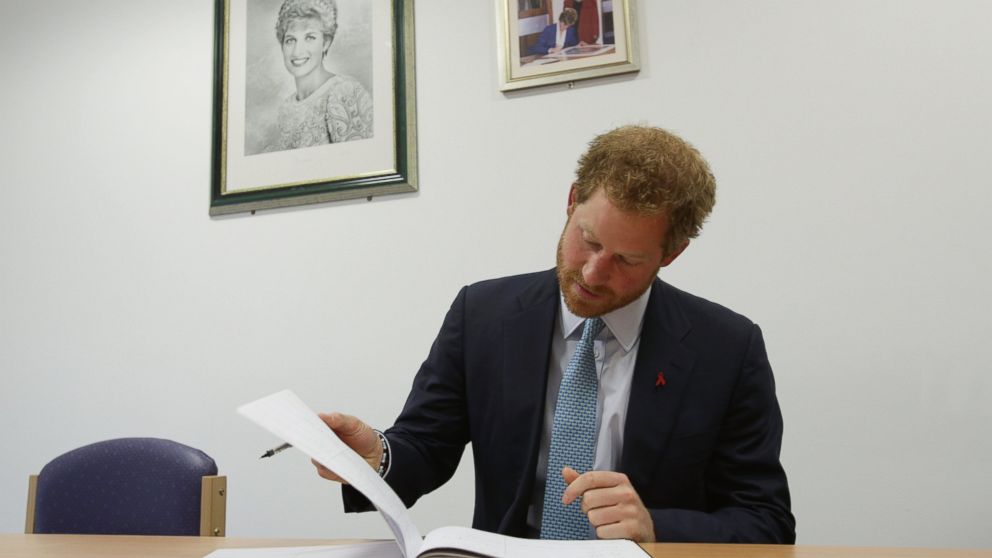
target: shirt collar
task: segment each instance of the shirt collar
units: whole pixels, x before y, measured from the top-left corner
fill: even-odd
[[[601,316],[611,334],[616,338],[625,351],[630,351],[639,337],[647,304],[652,288],[651,285],[641,296],[625,306]],[[564,301],[564,296],[560,293],[560,304],[561,330],[564,338],[568,338],[575,333],[584,322],[585,318],[577,316],[570,311]]]

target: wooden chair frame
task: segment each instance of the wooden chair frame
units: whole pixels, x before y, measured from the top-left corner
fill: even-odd
[[[203,476],[201,484],[200,528],[200,536],[217,536],[222,537],[226,535],[226,510],[227,480],[226,476]],[[24,533],[29,534],[34,533],[35,511],[38,475],[30,475],[29,479],[25,527]]]

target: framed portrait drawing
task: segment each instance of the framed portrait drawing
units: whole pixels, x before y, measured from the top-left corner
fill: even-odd
[[[417,190],[416,104],[415,100],[413,0],[216,0],[212,176],[210,214],[217,215],[413,191]]]
[[[505,91],[638,71],[639,65],[635,26],[636,22],[634,0],[495,0],[498,31],[498,66],[501,90]]]

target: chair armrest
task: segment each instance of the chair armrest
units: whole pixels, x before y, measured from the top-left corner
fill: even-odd
[[[203,476],[201,486],[200,531],[200,536],[226,536],[226,510],[227,480],[226,476]]]
[[[34,534],[35,512],[35,508],[37,492],[38,475],[30,475],[29,480],[27,500],[26,518],[25,523],[25,534]]]

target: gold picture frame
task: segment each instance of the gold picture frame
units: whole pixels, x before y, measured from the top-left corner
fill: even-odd
[[[495,0],[497,27],[499,83],[502,92],[639,71],[635,0]],[[573,10],[573,15],[566,14],[566,8]]]

